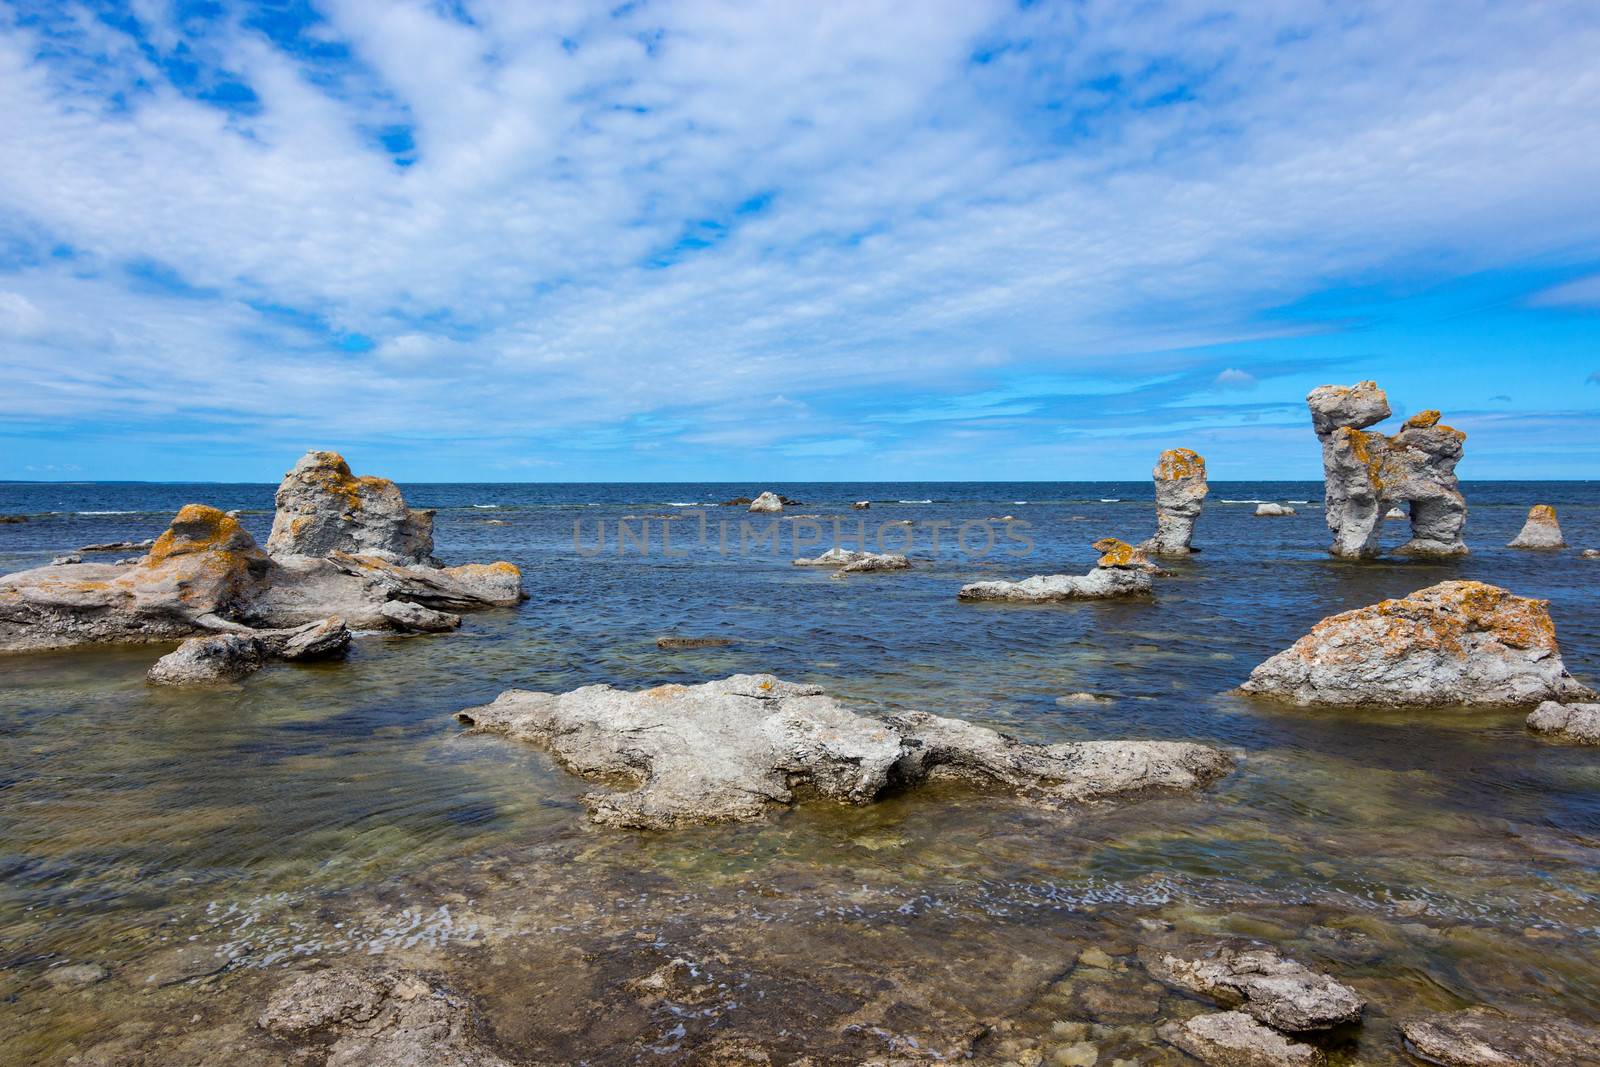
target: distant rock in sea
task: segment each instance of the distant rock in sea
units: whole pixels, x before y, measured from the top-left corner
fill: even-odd
[[[1558,521],[1556,509],[1552,506],[1540,504],[1532,507],[1521,530],[1507,547],[1522,549],[1543,550],[1561,549],[1567,547]]]
[[[760,494],[750,502],[748,508],[749,512],[766,513],[775,513],[783,511],[784,503],[778,495],[769,490]]]
[[[1254,515],[1263,517],[1293,516],[1297,514],[1296,509],[1290,506],[1271,502],[1262,502],[1255,508]]]

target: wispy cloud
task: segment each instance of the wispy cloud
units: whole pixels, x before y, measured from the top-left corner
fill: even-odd
[[[1086,427],[1091,405],[1028,387],[1044,377],[1083,375],[1128,432],[1169,426],[1166,408],[1267,378],[1280,339],[1320,328],[1266,314],[1335,283],[1401,275],[1435,282],[1540,256],[1600,253],[1592,190],[1600,185],[1600,13],[1588,3],[1328,6],[1311,0],[1240,10],[1203,0],[1022,6],[981,3],[762,5],[700,0],[675,5],[341,0],[207,10],[144,2],[118,18],[75,3],[0,3],[0,419],[17,433],[48,419],[116,430],[166,476],[188,450],[165,445],[175,424],[199,438],[245,437],[273,460],[307,440],[370,443],[406,467],[399,441],[455,440],[460,466],[584,451],[627,477],[644,445],[673,444],[684,475],[705,474],[759,441],[818,459],[849,456],[842,433],[867,434],[867,450],[892,455],[909,423],[925,427],[919,455],[965,456],[980,422],[1015,449],[1070,408]],[[1540,305],[1593,303],[1593,277],[1549,290]],[[782,395],[806,407],[775,418],[762,399]],[[1179,383],[1155,403],[1145,384],[1164,375]]]

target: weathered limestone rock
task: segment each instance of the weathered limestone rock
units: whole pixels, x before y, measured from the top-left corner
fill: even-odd
[[[472,1005],[453,991],[414,971],[342,970],[308,973],[287,984],[272,997],[257,1023],[280,1040],[315,1051],[324,1067],[511,1067],[507,1062],[480,1043]]]
[[[56,557],[51,560],[50,566],[63,566],[81,564],[83,561],[81,555],[75,554],[71,554]]]
[[[1186,448],[1168,449],[1162,453],[1153,471],[1156,495],[1157,533],[1139,547],[1162,556],[1182,556],[1192,553],[1191,542],[1194,526],[1201,513],[1204,499],[1209,491],[1206,479],[1205,461],[1198,453]]]
[[[545,746],[563,767],[588,779],[633,779],[639,786],[631,792],[594,792],[583,798],[595,823],[658,830],[686,824],[759,818],[770,805],[794,803],[797,789],[846,803],[866,804],[891,787],[911,786],[931,778],[956,778],[998,788],[1048,804],[1085,801],[1152,788],[1195,789],[1226,773],[1234,765],[1231,754],[1192,743],[1113,741],[1033,746],[961,721],[916,712],[877,721],[854,713],[812,686],[787,683],[768,675],[738,675],[697,685],[665,685],[637,693],[597,684],[562,694],[511,690],[490,704],[460,712],[456,718],[476,732],[493,733]]]
[[[1160,571],[1139,549],[1112,537],[1096,541],[1093,547],[1102,554],[1091,571],[1082,576],[1054,575],[1036,575],[1019,582],[995,581],[972,583],[959,588],[958,598],[967,601],[1000,601],[1024,603],[1043,603],[1082,599],[1101,599],[1151,594],[1153,587],[1152,574]]]
[[[1429,1062],[1452,1067],[1600,1067],[1600,1030],[1551,1016],[1527,1013],[1503,1014],[1481,1006],[1460,1011],[1405,1020],[1399,1025],[1408,1047]]]
[[[1507,547],[1533,550],[1561,549],[1567,547],[1559,525],[1556,509],[1552,506],[1540,504],[1532,507],[1521,530]]]
[[[341,657],[347,652],[352,639],[351,631],[343,619],[334,616],[330,618],[295,629],[275,631],[262,631],[258,637],[270,655],[288,661],[311,661]]]
[[[1254,514],[1259,517],[1295,516],[1297,512],[1293,507],[1272,502],[1263,502],[1256,507]]]
[[[335,451],[309,451],[286,476],[276,493],[276,513],[267,545],[268,554],[322,557],[337,551],[376,556],[398,564],[436,564],[433,558],[433,511],[409,509],[397,485],[386,478],[353,476],[347,462]]]
[[[152,683],[167,685],[203,685],[234,681],[261,669],[266,663],[266,653],[260,641],[252,637],[231,633],[186,639],[177,650],[160,658],[149,670],[147,676]]]
[[[394,600],[384,604],[380,612],[386,620],[393,624],[393,628],[406,632],[445,632],[458,628],[461,624],[461,616],[436,610],[408,601]]]
[[[836,577],[841,574],[906,569],[911,567],[910,560],[904,554],[878,553],[834,547],[813,558],[800,558],[793,560],[793,565],[797,566],[837,568]]]
[[[857,560],[869,557],[871,553],[863,551],[835,547],[827,550],[815,557],[794,559],[792,565],[810,567],[840,567]]]
[[[1387,705],[1391,706],[1532,705],[1544,700],[1581,699],[1593,693],[1570,676],[1563,664],[1546,601],[1518,597],[1501,588],[1474,581],[1447,581],[1406,596],[1325,618],[1295,644],[1257,667],[1241,688],[1246,692],[1283,698],[1304,705]]]
[[[1439,423],[1439,411],[1424,411],[1406,420],[1399,433],[1389,436],[1365,430],[1391,414],[1386,395],[1372,381],[1349,386],[1321,386],[1307,396],[1315,431],[1322,445],[1325,474],[1326,520],[1335,538],[1330,553],[1347,558],[1371,558],[1379,553],[1379,526],[1391,504],[1409,502],[1412,539],[1398,551],[1407,554],[1433,556],[1461,555],[1468,551],[1460,538],[1468,510],[1455,474],[1466,434]]]
[[[1600,559],[1600,550],[1594,549],[1586,549],[1581,552],[1581,558],[1588,559]]]
[[[1322,1067],[1327,1063],[1325,1053],[1313,1046],[1293,1041],[1260,1023],[1244,1012],[1232,1011],[1196,1016],[1182,1022],[1168,1022],[1157,1029],[1158,1036],[1210,1067]]]
[[[86,545],[76,551],[80,553],[93,553],[108,552],[131,551],[151,548],[154,543],[154,539],[147,539],[140,542],[125,541],[101,543]]]
[[[778,495],[770,491],[766,491],[754,498],[747,509],[751,512],[770,513],[782,512],[784,503]]]
[[[1579,744],[1600,745],[1600,703],[1585,703],[1563,704],[1552,701],[1544,701],[1526,720],[1527,727],[1536,732],[1549,735],[1558,740]]]
[[[1246,1012],[1259,1021],[1278,1030],[1299,1033],[1321,1030],[1359,1019],[1366,1003],[1350,988],[1268,948],[1222,945],[1180,948],[1149,948],[1141,950],[1141,958],[1151,975],[1165,983]]]

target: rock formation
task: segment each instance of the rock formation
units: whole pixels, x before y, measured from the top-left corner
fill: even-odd
[[[380,477],[354,477],[346,460],[334,451],[310,451],[286,474],[276,494],[276,513],[266,549],[271,555],[325,557],[337,551],[370,556],[401,564],[439,565],[433,558],[433,511],[409,509],[396,483]]]
[[[1600,745],[1600,704],[1594,703],[1563,704],[1553,701],[1545,701],[1527,717],[1526,723],[1529,729],[1542,734],[1547,734],[1558,740],[1577,744]]]
[[[995,581],[972,583],[961,587],[957,598],[968,601],[1003,601],[1025,603],[1043,603],[1080,599],[1100,599],[1151,594],[1153,587],[1152,574],[1160,572],[1139,549],[1113,538],[1104,538],[1093,545],[1102,554],[1091,571],[1082,576],[1056,575],[1037,575],[1018,582]]]
[[[173,652],[160,658],[150,669],[147,676],[152,683],[168,685],[190,685],[211,684],[236,680],[261,669],[265,662],[265,653],[261,643],[252,637],[233,633],[225,633],[187,639]]]
[[[638,787],[628,792],[597,791],[583,798],[595,823],[658,830],[686,824],[759,818],[769,806],[795,802],[797,790],[847,803],[868,804],[888,789],[912,786],[933,778],[960,779],[1054,805],[1155,789],[1195,789],[1228,772],[1234,763],[1231,754],[1202,745],[1182,742],[1108,741],[1033,746],[962,721],[914,711],[880,720],[856,714],[812,686],[787,683],[768,675],[740,675],[696,685],[665,685],[640,692],[595,685],[560,694],[511,690],[487,705],[459,712],[457,720],[474,730],[542,745],[567,771],[596,780],[632,779]]]
[[[445,612],[515,604],[523,598],[519,570],[508,562],[442,567],[432,561],[428,513],[410,511],[383,479],[353,479],[352,497],[343,497],[331,488],[346,465],[332,453],[313,453],[291,473],[277,495],[295,511],[275,517],[274,537],[291,552],[265,554],[234,516],[201,504],[185,505],[146,555],[132,563],[55,565],[0,576],[0,652],[69,647],[89,643],[175,641],[229,632],[264,641],[271,658],[302,658],[347,640],[345,626],[381,630],[440,630],[459,625],[459,618]],[[221,645],[192,648],[156,674],[186,675],[217,663]],[[302,551],[335,538],[347,543],[377,546],[375,555],[334,548],[319,557]],[[344,620],[318,637],[285,638],[283,633],[336,618]],[[327,515],[305,512],[311,500],[339,510]],[[406,555],[421,562],[395,563]]]
[[[1600,1030],[1548,1015],[1528,1013],[1500,1013],[1482,1006],[1459,1011],[1401,1021],[1400,1029],[1407,1043],[1428,1062],[1450,1067],[1600,1067]]]
[[[286,984],[269,1001],[257,1024],[280,1040],[306,1049],[292,1058],[294,1063],[321,1063],[328,1067],[355,1067],[380,1064],[386,1067],[510,1067],[509,1063],[485,1047],[477,1036],[473,1005],[452,990],[416,972],[397,970],[327,970],[308,973]]]
[[[816,557],[795,559],[792,564],[796,566],[837,568],[836,575],[864,572],[907,569],[912,565],[904,554],[876,553],[834,547]]]
[[[1507,547],[1522,549],[1561,549],[1567,547],[1562,534],[1554,507],[1542,504],[1531,507],[1524,525],[1515,538],[1509,542]]]
[[[1532,705],[1544,700],[1581,699],[1592,694],[1564,669],[1547,601],[1518,597],[1498,587],[1475,581],[1447,581],[1405,596],[1325,618],[1295,644],[1254,669],[1242,690],[1310,705],[1456,706],[1461,705]]]
[[[1232,1011],[1195,1016],[1181,1022],[1168,1022],[1158,1028],[1158,1036],[1203,1063],[1215,1067],[1324,1067],[1327,1061],[1324,1053],[1316,1047],[1292,1040],[1260,1023],[1244,1012]]]
[[[1168,556],[1182,556],[1192,553],[1191,540],[1195,524],[1200,515],[1208,490],[1204,458],[1188,448],[1176,448],[1163,451],[1153,471],[1157,513],[1157,533],[1139,547],[1157,555]]]
[[[1280,504],[1273,502],[1264,502],[1257,505],[1254,514],[1259,517],[1269,517],[1292,516],[1297,514],[1296,509],[1290,506]]]
[[[1240,1010],[1272,1028],[1293,1034],[1327,1029],[1360,1018],[1366,1004],[1356,992],[1327,975],[1312,970],[1265,947],[1220,944],[1173,949],[1153,948],[1140,951],[1147,970],[1162,982]]]
[[[868,510],[871,505],[869,500],[862,500],[852,503],[852,509],[857,510]]]
[[[1454,471],[1461,457],[1465,433],[1439,423],[1438,411],[1424,411],[1407,420],[1393,437],[1365,430],[1391,414],[1385,393],[1369,380],[1350,386],[1321,386],[1307,395],[1315,432],[1322,446],[1325,475],[1326,520],[1335,538],[1330,553],[1345,558],[1370,558],[1379,554],[1379,528],[1386,512],[1393,504],[1409,502],[1412,539],[1398,551],[1406,554],[1430,556],[1460,555],[1468,551],[1460,538],[1468,510]]]
[[[748,511],[760,513],[775,513],[783,511],[783,500],[776,494],[770,491],[766,491],[754,498],[749,505]]]

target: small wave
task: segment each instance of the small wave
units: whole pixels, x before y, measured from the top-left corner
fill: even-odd
[[[696,507],[703,506],[696,502],[667,502],[666,506],[673,507]]]
[[[923,499],[921,500],[898,500],[897,503],[904,504],[931,504],[934,502],[930,499]]]
[[[73,514],[89,516],[118,515],[125,515],[142,514],[142,512],[131,510],[88,510],[76,512]]]
[[[470,505],[474,508],[481,509],[497,509],[502,506],[498,504],[475,504]]]
[[[1220,500],[1220,503],[1229,504],[1257,504],[1270,502],[1266,500],[1253,498],[1249,499],[1227,499],[1225,498]]]
[[[1121,502],[1121,498],[1100,498],[1100,502],[1107,503]]]
[[[1023,505],[1028,504],[1028,501],[1022,500],[1012,501],[1013,505]]]
[[[1286,503],[1295,504],[1305,505],[1312,503],[1308,500],[1290,500]]]

